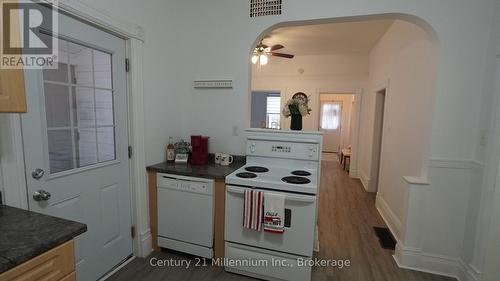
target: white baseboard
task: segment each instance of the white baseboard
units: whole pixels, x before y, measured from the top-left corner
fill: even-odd
[[[389,228],[392,234],[398,243],[399,243],[401,236],[401,221],[395,214],[387,203],[380,194],[377,194],[376,199],[376,207],[379,213]]]
[[[370,180],[361,169],[359,172],[359,178],[364,188],[367,192],[370,192],[369,188]]]
[[[152,245],[152,238],[150,229],[147,229],[147,230],[141,233],[140,236],[140,240],[142,252],[140,256],[142,257],[146,257],[151,253],[153,252]]]
[[[349,176],[352,178],[359,178],[358,170],[356,169],[351,169],[350,167],[349,172]]]
[[[460,281],[479,281],[481,274],[473,265],[467,265],[462,259],[422,252],[421,249],[406,247],[399,241],[397,242],[394,258],[398,266],[401,268],[409,269],[439,275],[453,277]]]

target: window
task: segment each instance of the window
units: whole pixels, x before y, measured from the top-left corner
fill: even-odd
[[[336,103],[323,103],[321,107],[321,115],[320,126],[322,129],[329,130],[335,130],[339,127],[340,117],[340,104]]]
[[[269,95],[267,96],[266,117],[267,128],[279,129],[280,127],[280,110],[281,112],[280,96],[274,95]]]
[[[105,53],[95,49],[58,38],[60,56],[57,69],[43,69],[45,109],[48,143],[50,173],[56,173],[116,159],[115,146],[115,125],[114,114],[111,60],[111,54]]]

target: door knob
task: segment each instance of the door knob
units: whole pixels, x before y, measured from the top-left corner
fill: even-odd
[[[48,192],[44,190],[37,190],[39,191],[35,191],[33,195],[33,199],[36,201],[47,201],[51,198],[51,194]]]
[[[42,178],[44,174],[44,170],[39,168],[37,168],[32,171],[32,176],[34,179],[38,179]]]

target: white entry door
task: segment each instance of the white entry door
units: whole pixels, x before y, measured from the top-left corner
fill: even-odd
[[[59,15],[59,31],[56,35],[49,30],[41,31],[40,36],[53,36],[57,38],[59,49],[59,69],[25,70],[26,89],[28,101],[28,113],[22,116],[22,129],[25,154],[29,207],[32,211],[69,219],[87,224],[88,231],[76,239],[76,252],[77,280],[82,281],[95,281],[132,254],[131,217],[129,178],[127,104],[125,61],[126,46],[124,40],[65,15]],[[44,196],[34,196],[37,192],[42,192]]]
[[[324,132],[323,139],[323,152],[340,152],[341,134],[341,126],[342,106],[342,102],[330,101],[321,101],[320,106],[320,130]]]

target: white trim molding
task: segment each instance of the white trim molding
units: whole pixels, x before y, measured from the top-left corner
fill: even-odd
[[[460,169],[465,169],[482,168],[484,164],[476,160],[470,159],[457,159],[435,158],[431,158],[428,162],[428,167],[439,168]]]
[[[59,10],[83,20],[92,23],[105,30],[126,39],[130,39],[132,38],[144,41],[144,31],[142,27],[136,24],[125,21],[112,16],[101,10],[92,7],[79,1],[65,0],[58,0],[57,5]],[[47,2],[52,3],[52,1],[46,1]]]
[[[377,192],[376,201],[376,207],[379,213],[386,224],[390,230],[396,241],[400,241],[401,237],[401,229],[402,225],[401,220],[397,217],[388,204],[383,198],[381,194]]]
[[[401,242],[398,242],[395,253],[393,257],[398,266],[402,268],[419,271],[456,278],[458,281],[479,281],[481,277],[480,271],[471,264],[466,264],[462,259],[428,253],[424,252],[418,248],[405,247]]]
[[[361,170],[359,170],[358,175],[359,173],[359,178],[364,188],[367,192],[372,192],[369,190],[370,182],[370,178]]]
[[[428,175],[424,177],[402,177],[407,184],[406,211],[403,215],[401,234],[398,240],[394,257],[399,267],[453,277],[463,281],[473,281],[480,280],[481,273],[474,264],[474,258],[466,249],[473,232],[467,232],[466,229],[476,227],[476,214],[477,208],[470,206],[477,206],[480,196],[471,196],[472,192],[483,192],[477,188],[481,183],[483,164],[475,160],[432,158],[428,161]],[[436,232],[437,236],[428,236],[431,232]],[[386,221],[387,214],[383,216]],[[382,212],[388,212],[382,208]]]
[[[145,170],[146,162],[145,156],[144,107],[143,63],[143,42],[134,38],[128,39],[128,55],[131,65],[128,79],[129,97],[129,143],[133,149],[133,153],[131,161],[131,177],[132,195],[135,207],[133,211],[136,225],[138,233],[141,233],[140,238],[135,240],[136,256],[144,257],[152,253],[151,238],[149,238],[149,244],[144,242],[144,233],[150,233],[149,222],[147,179]]]
[[[23,145],[20,114],[4,114],[0,116],[0,169],[3,176],[1,179],[0,187],[3,187],[3,199],[5,204],[11,206],[23,209],[28,209],[27,192],[25,176],[25,169]]]

